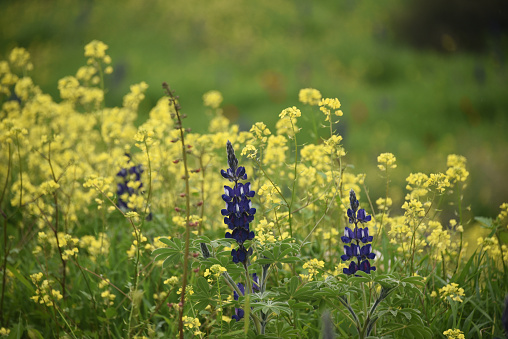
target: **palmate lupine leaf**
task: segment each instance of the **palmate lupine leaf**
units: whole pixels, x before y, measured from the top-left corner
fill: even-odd
[[[164,260],[162,267],[165,268],[171,265],[174,265],[182,261],[184,254],[185,248],[185,244],[178,238],[172,239],[164,238],[160,238],[160,241],[167,245],[169,247],[155,249],[152,253],[155,257],[155,261]]]
[[[266,314],[270,314],[275,313],[276,315],[280,315],[281,313],[285,313],[291,316],[292,315],[292,311],[289,307],[287,302],[274,301],[270,300],[265,300],[263,301],[257,301],[251,302],[251,305],[253,309],[253,312],[256,312],[260,310],[264,313]]]
[[[263,265],[267,264],[286,263],[295,263],[301,261],[301,258],[294,255],[299,251],[299,246],[291,242],[291,239],[286,239],[273,245],[272,249],[267,249],[262,252],[262,258],[257,259],[256,263]]]

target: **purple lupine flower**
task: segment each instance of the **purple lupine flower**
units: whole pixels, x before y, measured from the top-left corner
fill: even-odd
[[[116,174],[117,178],[117,206],[123,211],[127,211],[131,210],[128,206],[128,199],[121,198],[127,194],[129,198],[131,195],[139,195],[143,193],[143,184],[141,180],[142,173],[144,172],[142,165],[135,165],[127,168],[123,168]],[[135,189],[128,184],[131,182],[139,182],[139,185],[137,189]],[[146,217],[147,221],[151,220],[152,216],[151,211]],[[125,154],[128,158],[128,163],[130,162],[131,158],[129,154]]]
[[[259,291],[259,279],[256,273],[252,273],[252,293],[256,291]],[[244,310],[240,308],[235,308],[235,315],[232,316],[232,319],[234,319],[237,321],[241,320],[244,316]],[[237,286],[240,291],[244,296],[245,294],[245,288],[243,284],[239,283],[238,282]],[[239,297],[239,294],[235,291],[233,292],[234,296],[234,300],[238,301]]]
[[[371,220],[371,216],[366,214],[365,209],[359,209],[359,202],[356,197],[354,190],[350,190],[350,207],[347,211],[347,215],[349,219],[349,224],[354,224],[354,228],[345,227],[344,236],[341,237],[342,242],[348,245],[344,245],[344,255],[340,256],[343,261],[353,260],[350,263],[348,268],[344,268],[343,272],[348,275],[354,274],[359,270],[360,270],[366,273],[376,270],[376,266],[371,266],[369,260],[375,259],[375,255],[372,251],[372,245],[368,243],[373,241],[373,236],[370,236],[368,227],[362,228],[357,226],[363,224]]]
[[[222,176],[234,184],[234,187],[224,186],[224,193],[222,197],[226,205],[220,212],[224,217],[224,222],[231,231],[226,233],[224,237],[236,240],[239,246],[238,248],[231,251],[234,263],[246,263],[248,260],[248,256],[252,254],[252,249],[247,249],[243,244],[248,240],[252,240],[255,236],[253,231],[250,231],[249,224],[253,221],[256,210],[252,205],[250,198],[254,197],[255,191],[251,190],[250,181],[244,184],[237,181],[247,179],[247,175],[243,166],[238,167],[238,160],[235,155],[233,147],[230,141],[227,141],[227,152],[229,169],[221,171]]]

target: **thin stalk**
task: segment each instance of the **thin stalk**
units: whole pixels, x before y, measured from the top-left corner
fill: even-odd
[[[199,160],[200,167],[202,180],[201,181],[201,197],[200,216],[200,220],[198,228],[198,235],[202,235],[203,231],[203,222],[202,222],[204,214],[204,210],[205,204],[204,205],[205,197],[205,190],[204,186],[205,178],[205,167],[203,164],[203,157],[204,156],[200,155]]]
[[[288,207],[288,218],[290,229],[290,237],[293,237],[292,222],[292,216],[291,212],[294,200],[295,194],[295,188],[297,181],[297,177],[298,173],[297,169],[298,159],[298,148],[296,136],[296,132],[295,130],[293,121],[291,117],[290,116],[290,121],[292,126],[295,151],[294,149],[295,154],[295,158],[294,173],[293,185],[291,193],[291,201],[289,206]]]
[[[90,270],[85,267],[81,266],[75,259],[73,263],[81,269],[95,276],[100,279],[106,283],[110,286],[114,288],[119,292],[127,299],[130,301],[132,301],[131,297],[127,294],[125,293],[115,285],[113,284],[105,278],[98,274]]]
[[[19,164],[20,172],[19,171],[20,179],[20,194],[19,205],[21,208],[22,204],[23,186],[23,175],[22,162],[20,150],[20,146],[18,134],[16,132],[16,140],[18,155]]]
[[[149,153],[149,147],[145,138],[144,142],[146,150],[147,159],[148,163],[149,177],[149,186],[148,195],[146,203],[145,213],[144,214],[143,219],[146,219],[147,211],[149,209],[149,205],[151,200],[152,190],[152,174],[151,161]]]
[[[0,207],[2,203],[5,195],[6,189],[8,185],[12,163],[12,157],[11,146],[9,142],[8,147],[8,160],[7,173],[5,182],[0,199]]]
[[[61,247],[59,243],[58,235],[59,223],[59,210],[58,195],[56,189],[53,193],[55,213],[55,221],[53,231],[56,241],[57,246],[62,264],[62,279],[60,282],[62,286],[62,294],[64,300],[66,297],[66,262],[63,258],[63,255]],[[51,158],[51,141],[48,144],[48,156],[47,160],[49,164],[54,183],[58,183],[59,179],[57,179],[52,165]]]
[[[414,256],[416,252],[416,232],[419,227],[432,208],[432,205],[435,199],[435,193],[434,196],[431,201],[431,203],[424,216],[422,217],[417,225],[413,231],[411,242],[411,247],[413,247],[409,249],[411,252],[411,274],[415,273],[414,272]]]
[[[9,253],[10,249],[11,248],[7,246],[7,217],[3,211],[2,209],[2,214],[4,218],[3,232],[4,240],[4,255],[2,269],[3,267],[2,282],[2,287],[0,303],[0,323],[1,323],[3,327],[4,323],[4,309],[3,307],[5,291],[6,281],[7,260]]]
[[[131,289],[132,293],[137,293],[139,279],[138,268],[141,254],[140,247],[140,243],[141,239],[140,234],[141,233],[139,229],[135,229],[136,243],[136,249],[137,247],[134,275],[134,286],[132,290]],[[135,308],[138,307],[134,302],[134,298],[132,298],[131,301],[131,306],[129,314],[128,327],[127,334],[129,338],[131,337],[132,325],[133,317]],[[131,223],[133,223],[131,218]]]
[[[0,323],[4,326],[4,300],[6,281],[6,271],[7,259],[9,255],[10,248],[7,245],[7,222],[8,218],[2,209],[1,213],[4,219],[3,233],[4,243],[4,255],[2,268],[3,272],[2,277],[2,287],[0,301]],[[8,185],[12,163],[12,157],[11,146],[9,142],[8,147],[8,164],[6,178],[3,190],[0,199],[0,210],[5,195],[6,189]]]
[[[186,211],[186,227],[185,240],[184,263],[184,269],[182,283],[182,290],[180,300],[181,306],[179,309],[179,331],[180,339],[184,339],[183,315],[185,304],[185,293],[187,282],[190,235],[190,204],[189,173],[187,163],[187,155],[182,122],[180,111],[181,106],[177,103],[176,98],[173,94],[167,83],[163,83],[163,87],[169,97],[170,104],[174,107],[178,121],[177,125],[180,131],[180,140],[182,147],[182,154],[184,167],[185,183]]]

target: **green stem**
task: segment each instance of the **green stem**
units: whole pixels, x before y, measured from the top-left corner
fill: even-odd
[[[181,307],[179,309],[179,329],[180,339],[184,339],[183,317],[185,302],[185,293],[187,282],[190,235],[190,200],[189,193],[190,195],[189,183],[189,174],[187,162],[187,153],[184,136],[184,131],[182,123],[182,119],[180,113],[180,106],[167,83],[163,83],[163,87],[170,99],[170,104],[174,107],[178,121],[177,125],[180,131],[180,140],[182,147],[182,154],[184,167],[185,183],[186,211],[186,228],[185,239],[184,262],[184,269],[182,281],[182,290],[180,298]]]
[[[290,118],[293,133],[294,143],[295,151],[294,149],[295,155],[294,174],[293,185],[291,195],[291,200],[290,204],[288,208],[288,218],[290,229],[290,237],[293,237],[292,220],[292,214],[291,212],[294,200],[295,194],[295,187],[297,182],[297,178],[298,172],[297,173],[298,155],[298,148],[296,136],[296,133],[293,121],[291,117]]]
[[[21,157],[20,148],[21,147],[19,141],[18,133],[16,133],[16,141],[18,153],[18,157],[20,170],[19,174],[20,176],[20,194],[19,207],[23,206],[22,205],[23,186],[23,178],[22,161]]]
[[[136,246],[137,248],[135,265],[134,278],[134,287],[131,291],[133,297],[135,293],[137,293],[139,278],[138,269],[140,257],[140,241],[141,239],[140,234],[141,232],[137,229],[135,229],[136,240],[137,242]],[[136,298],[132,297],[131,300],[131,308],[129,314],[128,326],[128,330],[127,333],[129,338],[131,337],[132,325],[134,310],[134,309],[138,307],[136,304],[137,300],[137,296]]]

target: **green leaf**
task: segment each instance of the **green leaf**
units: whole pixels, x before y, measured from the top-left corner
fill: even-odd
[[[19,273],[17,269],[16,269],[12,266],[8,264],[7,265],[7,269],[24,285],[28,288],[31,294],[33,294],[35,290],[31,283],[21,274]]]
[[[210,290],[210,286],[207,281],[204,277],[198,277],[198,278],[196,282],[196,286],[199,291],[203,291],[207,292]]]
[[[480,225],[484,228],[489,228],[489,229],[493,227],[493,219],[491,218],[478,216],[474,218],[477,221],[483,225]]]
[[[163,243],[169,246],[173,245],[172,244],[171,239],[170,239],[166,237],[161,237],[159,240]]]
[[[107,309],[105,313],[107,319],[109,319],[114,318],[117,314],[116,308],[112,307],[111,307]]]

